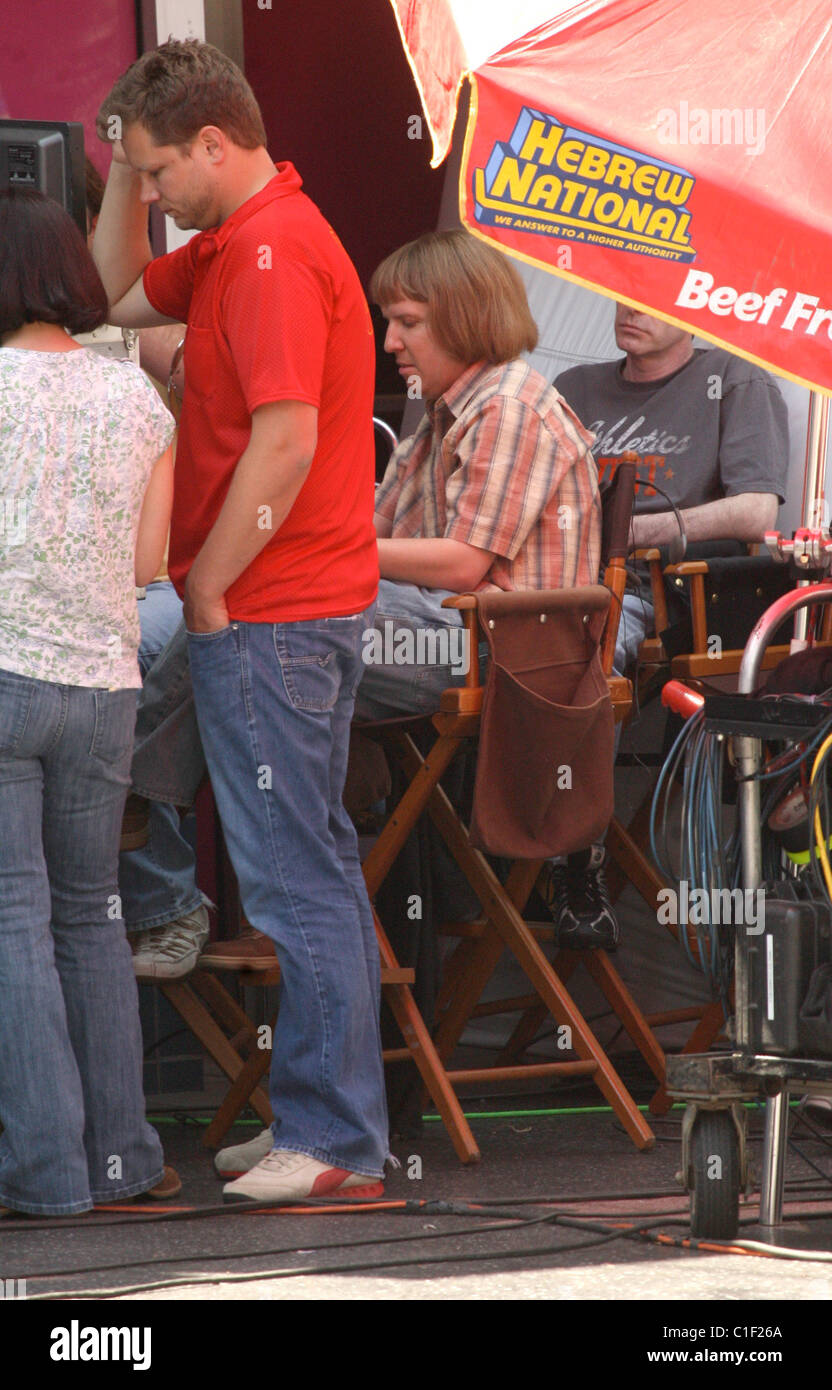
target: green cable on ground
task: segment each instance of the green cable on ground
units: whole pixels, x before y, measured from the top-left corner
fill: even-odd
[[[535,1109],[494,1112],[463,1112],[468,1119],[490,1118],[512,1118],[541,1117],[557,1115],[565,1115],[607,1113],[612,1113],[612,1106],[589,1106],[587,1107],[567,1107],[552,1109]],[[441,1115],[422,1115],[422,1121],[431,1122],[441,1121]],[[640,1110],[647,1110],[645,1105],[636,1107]]]
[[[462,1112],[467,1119],[481,1119],[543,1117],[557,1115],[604,1113],[612,1113],[612,1106],[592,1106],[549,1109],[532,1109],[480,1112]],[[158,1116],[150,1115],[146,1117],[153,1123],[182,1123],[177,1115]],[[441,1122],[442,1118],[439,1114],[426,1114],[421,1117],[424,1122]],[[260,1120],[245,1119],[234,1122],[238,1125],[259,1125],[264,1127]],[[212,1122],[210,1118],[193,1116],[189,1122],[207,1125]],[[684,1103],[675,1103],[671,1108],[675,1109],[684,1108]],[[646,1110],[647,1105],[640,1105],[637,1109]]]
[[[494,1112],[463,1112],[466,1119],[533,1117],[538,1116],[613,1113],[612,1107],[607,1105],[600,1106],[572,1107]],[[441,1121],[442,1117],[437,1114],[422,1115],[422,1121],[433,1122]],[[670,1106],[670,1110],[682,1110],[686,1108],[686,1102],[675,1102]],[[756,1109],[759,1102],[754,1101],[740,1102],[745,1108]],[[649,1104],[641,1104],[636,1107],[641,1112],[649,1112]],[[790,1108],[799,1105],[800,1101],[789,1102]]]
[[[519,1110],[462,1112],[467,1120],[485,1119],[524,1118],[571,1115],[596,1114],[613,1114],[612,1106],[602,1105],[601,1106],[567,1107],[548,1109],[527,1109]],[[155,1124],[178,1124],[182,1122],[180,1115],[148,1115],[148,1120]],[[235,1126],[256,1125],[264,1129],[263,1121],[257,1119],[236,1120]],[[192,1116],[189,1122],[206,1126],[212,1122],[210,1117]],[[429,1123],[443,1121],[439,1114],[426,1114],[421,1117],[423,1122]],[[682,1110],[686,1108],[686,1102],[675,1102],[671,1105],[670,1110]],[[753,1109],[757,1108],[760,1102],[756,1101],[741,1102],[744,1108]],[[636,1107],[640,1112],[649,1112],[648,1104],[641,1104]],[[790,1108],[796,1108],[801,1101],[795,1100],[788,1103]]]

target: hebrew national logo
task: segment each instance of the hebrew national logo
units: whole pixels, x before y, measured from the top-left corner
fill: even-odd
[[[475,211],[477,222],[623,250],[679,262],[692,262],[697,255],[687,235],[691,217],[687,204],[695,185],[695,178],[683,169],[562,124],[554,117],[524,106],[508,142],[496,141],[485,168],[474,168]]]

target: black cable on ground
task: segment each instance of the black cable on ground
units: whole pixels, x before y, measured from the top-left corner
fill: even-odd
[[[488,1211],[478,1211],[473,1205],[430,1201],[427,1210],[396,1213],[414,1215],[457,1215],[482,1218],[498,1215],[508,1218],[500,1222],[493,1222],[478,1229],[466,1228],[404,1236],[377,1236],[356,1240],[303,1244],[303,1252],[327,1251],[452,1238],[456,1236],[478,1236],[485,1232],[522,1229],[537,1225],[564,1223],[567,1218],[573,1220],[591,1220],[585,1213],[578,1211],[560,1211],[533,1218],[522,1218],[512,1211],[494,1207]],[[18,1277],[28,1280],[64,1278],[81,1274],[97,1274],[136,1267],[143,1268],[201,1260],[212,1262],[217,1260],[261,1258],[265,1256],[297,1253],[299,1246],[293,1245],[256,1250],[225,1251],[216,1255],[205,1254],[164,1256],[143,1260],[45,1270],[23,1270]],[[686,1205],[657,1214],[654,1218],[642,1211],[624,1211],[607,1214],[608,1221],[650,1219],[655,1224],[679,1224],[688,1220],[689,1213]],[[755,1218],[746,1218],[750,1224]]]
[[[553,1223],[554,1214],[548,1213],[542,1217],[523,1218],[512,1215],[507,1219],[477,1228],[463,1227],[450,1231],[440,1231],[397,1236],[378,1236],[352,1240],[299,1245],[295,1244],[255,1251],[249,1247],[241,1251],[225,1251],[216,1255],[197,1254],[154,1257],[147,1260],[122,1261],[98,1265],[85,1265],[69,1269],[22,1271],[18,1277],[26,1280],[63,1278],[81,1274],[96,1274],[124,1269],[190,1262],[197,1260],[212,1262],[217,1260],[261,1258],[267,1255],[283,1255],[297,1253],[300,1247],[304,1252],[327,1251],[452,1238],[456,1236],[478,1236],[486,1232],[523,1229],[527,1227]],[[473,1210],[449,1212],[421,1211],[409,1214],[427,1215],[446,1214],[487,1217],[492,1214]]]
[[[479,1252],[333,1265],[318,1266],[234,1274],[183,1277],[110,1289],[79,1290],[30,1295],[30,1301],[62,1301],[67,1299],[108,1298],[112,1299],[169,1288],[197,1287],[227,1283],[231,1284],[371,1271],[393,1268],[422,1268],[448,1264],[465,1265],[475,1263],[534,1258],[578,1252],[624,1239],[656,1244],[661,1247],[715,1253],[754,1255],[826,1263],[832,1262],[832,1252],[802,1252],[750,1241],[719,1242],[667,1235],[652,1228],[676,1223],[661,1217],[624,1229],[613,1229],[601,1222],[555,1214],[551,1219],[552,1224],[587,1231],[601,1232],[597,1238],[582,1242],[521,1249]],[[742,1218],[741,1224],[757,1224],[754,1218]],[[432,1239],[434,1234],[417,1239]],[[483,1227],[475,1234],[484,1234]]]
[[[165,1288],[189,1287],[225,1283],[241,1283],[332,1274],[339,1275],[385,1269],[430,1266],[445,1264],[464,1264],[562,1254],[596,1247],[622,1238],[623,1232],[609,1232],[604,1235],[587,1241],[562,1245],[536,1248],[532,1247],[513,1251],[494,1251],[444,1255],[409,1259],[363,1262],[236,1274],[228,1274],[202,1277],[194,1276],[104,1290],[99,1289],[27,1295],[28,1302],[88,1298],[99,1299],[106,1298],[113,1299],[133,1294],[152,1292]]]
[[[501,1215],[509,1219],[473,1229],[466,1228],[404,1236],[375,1237],[300,1247],[295,1245],[256,1251],[224,1252],[220,1255],[170,1256],[141,1261],[138,1267],[153,1268],[159,1265],[207,1260],[260,1259],[266,1256],[312,1251],[333,1251],[371,1246],[429,1241],[544,1225],[562,1226],[600,1233],[602,1240],[521,1251],[506,1251],[419,1258],[397,1261],[378,1261],[357,1265],[340,1265],[217,1276],[183,1276],[177,1280],[148,1283],[118,1290],[87,1290],[34,1295],[39,1299],[122,1296],[162,1288],[331,1273],[443,1263],[465,1263],[482,1260],[568,1252],[625,1237],[646,1239],[654,1228],[686,1224],[688,1217],[687,1207],[651,1214],[642,1212],[616,1212],[594,1220],[582,1212],[550,1212],[538,1217],[522,1219],[513,1211],[497,1208],[497,1199],[487,1199],[489,1210],[482,1210],[484,1204],[425,1200],[418,1201],[396,1204],[396,1215],[460,1215],[479,1218]],[[747,1244],[751,1253],[780,1254],[780,1248],[756,1243],[734,1242],[731,1246],[663,1235],[655,1238],[660,1245],[689,1249],[728,1250]],[[33,1271],[20,1276],[30,1279],[59,1279],[79,1274],[93,1274],[137,1267],[135,1261],[65,1270]],[[791,1219],[828,1219],[829,1212],[799,1214]],[[540,1205],[546,1198],[509,1199],[509,1207],[531,1202]],[[823,1260],[832,1259],[823,1252],[805,1252],[802,1258]],[[741,1216],[740,1225],[759,1225],[759,1216]],[[633,1219],[639,1224],[621,1230],[617,1222]],[[616,1201],[616,1197],[594,1196],[594,1200]],[[247,1210],[248,1203],[223,1210]],[[588,1199],[577,1194],[572,1199],[584,1204]],[[265,1209],[255,1201],[250,1205],[259,1212]],[[788,1251],[788,1258],[796,1258],[794,1251]],[[367,1202],[366,1207],[377,1207],[377,1203]]]

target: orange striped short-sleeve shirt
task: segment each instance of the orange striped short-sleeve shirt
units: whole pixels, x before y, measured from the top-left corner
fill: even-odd
[[[414,435],[400,443],[376,492],[375,512],[385,525],[382,533],[397,538],[451,538],[495,553],[495,559],[482,582],[505,590],[551,588],[597,583],[600,563],[601,515],[597,473],[590,449],[594,439],[551,385],[524,360],[497,365],[479,363],[467,369],[443,396],[430,403]]]

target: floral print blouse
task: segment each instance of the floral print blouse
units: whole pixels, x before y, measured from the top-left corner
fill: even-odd
[[[50,353],[3,346],[0,350],[0,668],[52,683],[114,689],[141,686],[137,657],[140,633],[134,578],[135,545],[142,500],[154,464],[171,441],[175,423],[149,381],[134,363],[99,356],[86,349]]]

